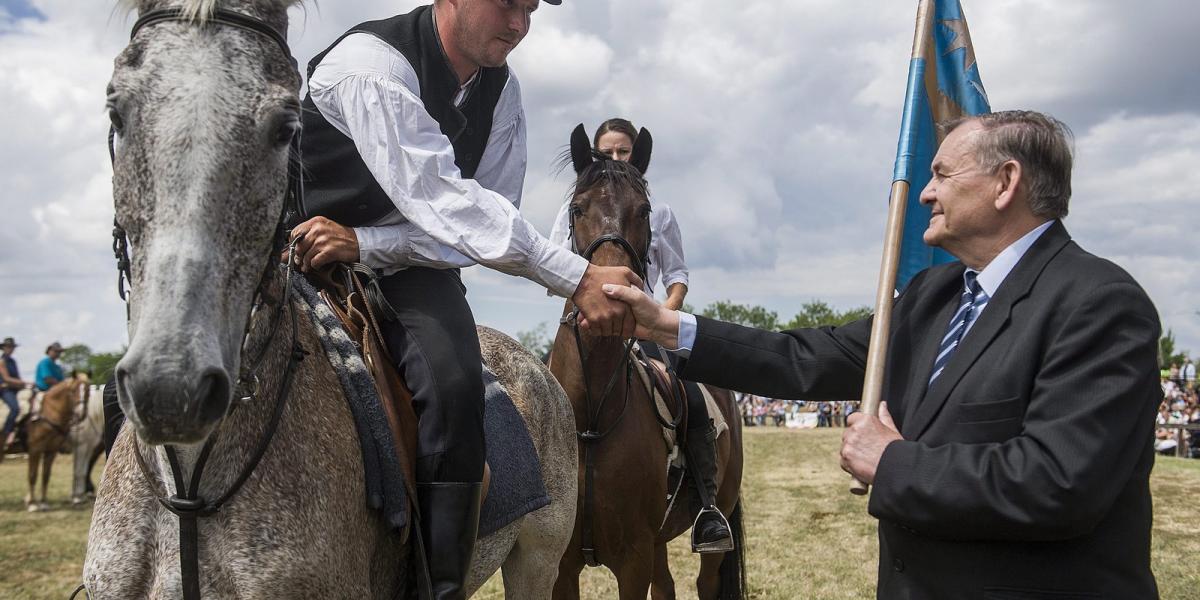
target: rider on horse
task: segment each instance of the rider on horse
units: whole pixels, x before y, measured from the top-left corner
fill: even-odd
[[[725,551],[732,545],[732,536],[727,521],[716,506],[716,466],[715,433],[704,397],[696,383],[684,381],[688,405],[687,433],[684,444],[687,460],[702,508],[694,527],[694,552]],[[677,311],[682,306],[688,290],[688,269],[685,261],[679,225],[668,204],[655,202],[650,215],[651,239],[644,290],[653,297],[655,281],[661,280],[668,295],[663,305]],[[606,121],[595,132],[592,143],[595,152],[615,160],[629,162],[638,133],[633,124],[626,119],[614,118]],[[560,208],[550,236],[552,243],[568,248],[574,248],[574,240],[570,239],[570,201]],[[639,343],[650,356],[662,359],[667,365],[672,362],[651,342],[643,341]]]
[[[579,304],[591,332],[610,336],[633,332],[622,307],[611,304],[600,290],[605,283],[640,284],[638,277],[625,267],[598,267],[541,236],[518,212],[527,161],[525,119],[518,82],[506,63],[507,55],[525,37],[539,0],[438,0],[406,14],[355,26],[309,63],[309,96],[304,100],[305,221],[293,229],[299,267],[306,271],[338,262],[361,262],[374,269],[396,319],[381,325],[388,348],[410,390],[419,420],[416,473],[422,528],[435,598],[462,598],[476,534],[484,469],[483,394],[479,340],[459,270],[475,263],[529,279]]]
[[[55,385],[66,379],[61,365],[57,362],[63,352],[63,348],[59,342],[53,342],[46,350],[46,356],[37,363],[35,378],[35,395],[39,393],[43,394]],[[31,397],[31,413],[36,413],[34,401]]]
[[[8,410],[0,437],[0,459],[2,459],[3,452],[9,444],[11,435],[15,432],[16,424],[20,412],[20,408],[17,398],[17,392],[27,387],[31,387],[31,383],[20,379],[19,369],[16,360],[11,356],[17,346],[13,337],[6,337],[0,345],[0,396],[3,400]]]

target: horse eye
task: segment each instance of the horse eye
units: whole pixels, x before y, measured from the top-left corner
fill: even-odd
[[[110,120],[112,126],[117,133],[122,133],[124,128],[124,122],[118,110],[111,105],[108,109],[108,113]]]
[[[298,120],[290,119],[280,124],[276,131],[274,141],[277,146],[282,147],[290,144],[301,129],[301,125]]]
[[[582,216],[583,212],[579,206],[575,205],[571,205],[569,209],[570,216],[574,218],[578,218]]]

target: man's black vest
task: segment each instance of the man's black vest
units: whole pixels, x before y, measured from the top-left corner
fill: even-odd
[[[508,67],[481,68],[462,106],[455,107],[453,101],[459,90],[459,82],[445,55],[434,26],[432,6],[422,6],[409,13],[384,20],[367,22],[354,27],[311,61],[308,67],[309,78],[326,54],[347,36],[356,33],[370,33],[392,46],[405,57],[417,73],[423,107],[438,123],[443,134],[451,141],[457,165],[464,178],[473,178],[490,135],[494,111],[508,79]],[[340,132],[327,121],[313,103],[310,95],[304,99],[302,148],[305,190],[301,217],[325,216],[345,226],[360,226],[372,223],[395,209],[393,203],[367,168],[351,139]]]

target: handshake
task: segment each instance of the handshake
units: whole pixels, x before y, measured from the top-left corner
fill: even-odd
[[[580,328],[593,335],[607,336],[636,337],[654,342],[665,348],[678,348],[679,312],[664,307],[643,291],[641,279],[629,269],[622,267],[602,267],[590,265],[572,298],[583,317],[580,321]]]

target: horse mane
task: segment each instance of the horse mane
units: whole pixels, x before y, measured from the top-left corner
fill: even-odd
[[[179,5],[182,9],[185,18],[202,23],[211,18],[221,0],[182,0]],[[301,4],[304,0],[255,0],[255,4],[268,9],[285,10],[292,6]],[[150,0],[119,0],[119,5],[130,11],[145,9]]]
[[[578,174],[574,182],[567,192],[568,198],[591,189],[607,180],[630,188],[649,199],[650,195],[648,184],[644,176],[634,167],[630,163],[614,160],[604,155],[596,153],[595,160]],[[570,149],[568,148],[557,160],[559,172],[571,163]]]

